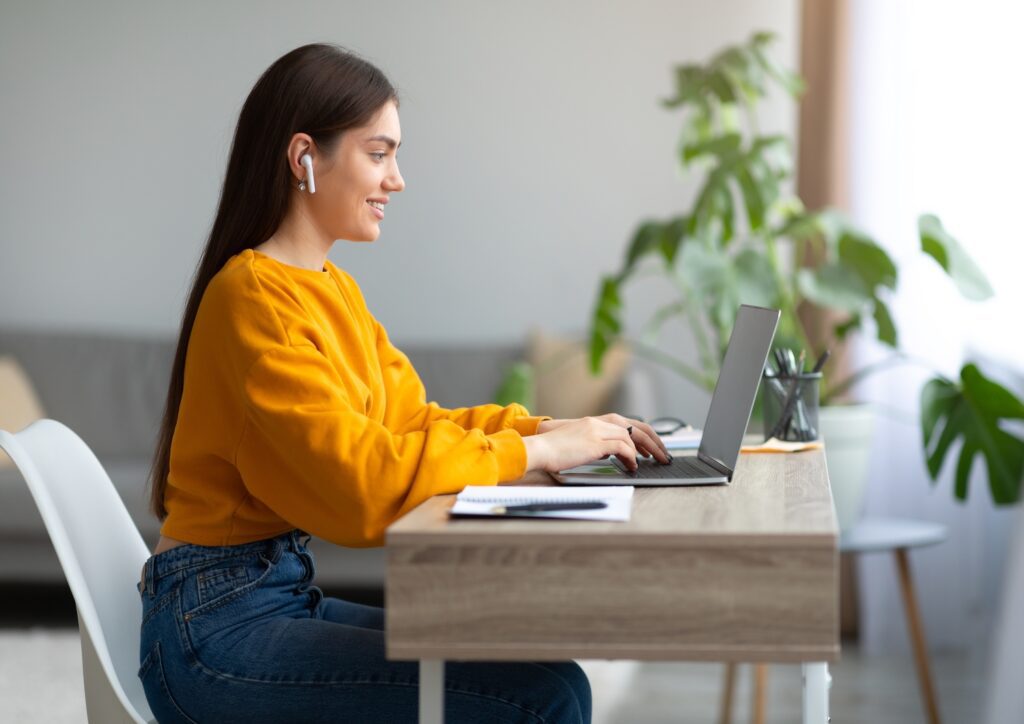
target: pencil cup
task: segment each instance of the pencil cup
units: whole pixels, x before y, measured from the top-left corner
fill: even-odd
[[[763,405],[765,438],[775,437],[780,440],[804,442],[817,440],[819,436],[819,392],[821,373],[807,372],[797,375],[773,375],[766,372],[763,377],[764,392]]]

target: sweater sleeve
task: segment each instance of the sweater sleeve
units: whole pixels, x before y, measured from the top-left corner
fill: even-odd
[[[337,381],[329,361],[312,345],[271,347],[254,362],[245,376],[244,390],[247,418],[235,461],[249,494],[294,526],[341,545],[366,546],[382,544],[386,526],[432,495],[458,492],[468,484],[485,485],[517,479],[526,472],[526,451],[520,434],[514,429],[497,430],[489,434],[480,429],[468,430],[448,419],[427,420],[423,428],[396,434],[354,407]]]
[[[441,420],[448,420],[467,430],[478,429],[489,435],[510,428],[525,436],[535,434],[539,423],[552,418],[548,416],[532,416],[522,404],[514,403],[503,407],[494,403],[454,409],[441,408],[436,402],[427,402],[425,388],[420,377],[406,355],[390,342],[386,331],[380,323],[373,319],[376,330],[376,344],[387,396],[386,424],[392,429],[401,432],[426,429],[432,424]]]

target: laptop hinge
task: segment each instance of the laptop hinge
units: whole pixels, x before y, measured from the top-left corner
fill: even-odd
[[[698,459],[708,465],[727,478],[731,482],[733,470],[723,463],[701,452],[698,452]]]

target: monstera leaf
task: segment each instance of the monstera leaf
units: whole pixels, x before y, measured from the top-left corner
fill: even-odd
[[[938,218],[930,213],[919,217],[918,224],[922,250],[934,258],[951,277],[960,291],[966,298],[978,301],[990,298],[993,294],[992,288],[984,274],[953,237],[946,231]]]
[[[1024,419],[1024,404],[1005,388],[984,376],[974,364],[967,364],[961,371],[960,385],[942,378],[931,379],[923,388],[921,398],[922,429],[928,470],[932,480],[936,480],[952,443],[962,438],[962,446],[956,468],[955,495],[962,500],[967,499],[969,475],[976,455],[980,453],[985,460],[993,500],[998,504],[1010,504],[1019,499],[1022,478],[1024,474],[1024,440],[1001,428],[999,420]]]

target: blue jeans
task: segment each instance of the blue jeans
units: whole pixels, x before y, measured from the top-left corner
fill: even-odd
[[[416,722],[418,708],[418,662],[386,660],[384,653],[384,609],[326,597],[312,582],[315,570],[306,534],[296,530],[268,540],[229,547],[179,546],[148,559],[140,588],[143,610],[139,674],[149,703],[158,722]],[[591,722],[591,693],[587,677],[575,662],[502,663],[498,662],[453,662],[445,664],[445,716],[447,722]]]

